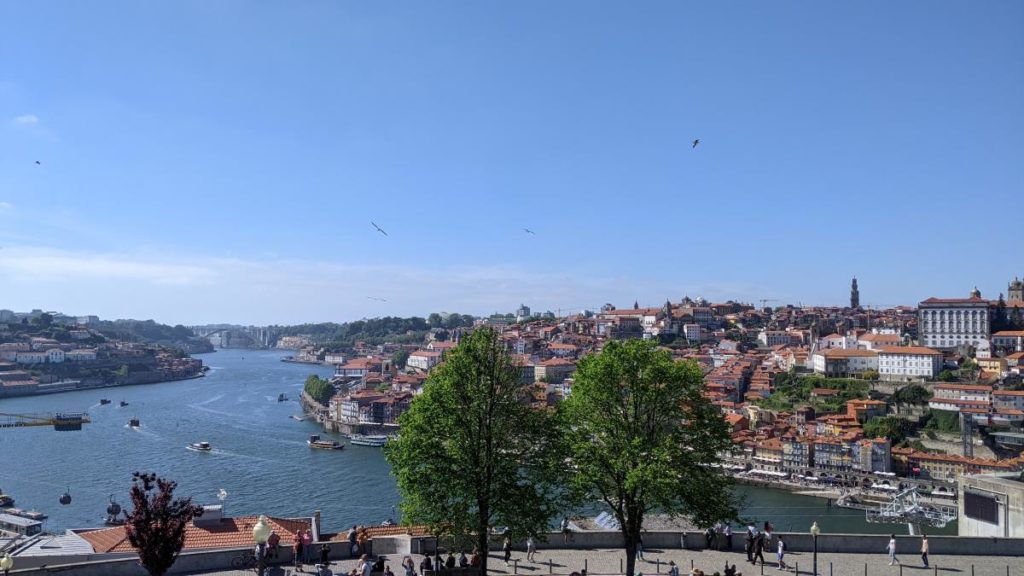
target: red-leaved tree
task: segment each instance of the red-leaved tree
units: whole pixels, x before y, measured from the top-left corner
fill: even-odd
[[[130,496],[134,509],[127,515],[125,527],[128,539],[139,555],[141,564],[151,576],[164,576],[175,562],[178,555],[184,544],[186,526],[196,517],[202,514],[203,508],[192,504],[191,498],[174,498],[173,493],[177,486],[176,482],[158,477],[155,473],[134,472]]]

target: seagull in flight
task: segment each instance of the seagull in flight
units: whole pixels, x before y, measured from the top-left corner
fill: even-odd
[[[379,226],[375,223],[371,221],[371,224],[377,231],[386,236],[388,236],[388,234]]]
[[[700,140],[699,139],[695,139],[692,144],[692,148],[696,148],[696,147],[700,142]]]
[[[535,235],[535,232],[527,228],[523,228],[523,231],[526,233],[533,235]]]
[[[38,160],[36,160],[35,163],[37,165],[41,165],[41,162]]]
[[[387,302],[387,300],[383,298],[370,296],[365,297],[374,301]]]
[[[228,492],[224,489],[222,488],[218,491],[217,498],[222,501],[226,499],[228,495]]]

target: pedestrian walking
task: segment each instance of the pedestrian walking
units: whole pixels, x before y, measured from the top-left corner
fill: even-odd
[[[531,535],[526,540],[527,557],[527,561],[532,563],[534,560],[536,549],[535,543]]]
[[[370,561],[369,555],[364,553],[360,558],[359,573],[360,571],[361,576],[370,576],[373,571],[373,562]]]
[[[278,556],[278,552],[280,544],[280,535],[276,531],[272,531],[269,537],[267,542],[268,546],[268,554],[270,559],[277,560]]]
[[[758,533],[755,537],[753,544],[754,550],[754,555],[751,563],[756,565],[759,559],[761,564],[763,567],[765,561],[764,558],[763,553],[766,541],[764,533]]]
[[[407,556],[403,561],[402,565],[404,570],[404,576],[416,576],[413,558]]]
[[[785,543],[780,535],[778,539],[777,548],[777,555],[778,567],[781,571],[787,568],[787,567],[784,561],[785,549]]]
[[[679,576],[679,568],[674,562],[670,560],[669,563],[670,569],[669,567],[668,576]]]
[[[756,529],[752,525],[748,525],[745,536],[744,547],[748,562],[753,563],[754,545],[754,541],[756,533]]]
[[[638,556],[640,560],[645,560],[643,553],[644,552],[643,541],[642,535],[638,535],[637,546],[637,550]]]
[[[433,564],[430,556],[426,554],[420,564],[420,573],[424,575],[428,572],[433,572]]]
[[[726,551],[733,551],[733,533],[730,523],[725,526],[724,532],[726,543]]]
[[[460,568],[467,568],[469,565],[469,560],[464,551],[460,551],[460,555],[458,560],[458,564]]]
[[[330,552],[330,548],[327,543],[323,543],[320,548],[320,563],[323,567],[327,567],[330,565],[329,558]]]
[[[929,553],[929,547],[928,540],[926,535],[922,534],[921,549],[921,557],[923,564],[925,568],[929,567],[928,555]]]
[[[449,551],[448,556],[445,561],[445,569],[451,570],[455,568],[456,564],[456,559],[454,555],[453,551]]]
[[[563,542],[566,543],[573,541],[573,537],[572,532],[570,528],[570,522],[568,517],[564,517],[560,524],[561,531],[563,535]]]
[[[896,541],[895,536],[893,533],[890,538],[889,542],[887,546],[887,550],[889,558],[889,565],[892,566],[899,562],[896,556]]]
[[[506,536],[503,542],[502,546],[504,557],[504,561],[507,567],[509,565],[511,556],[511,542],[510,537]]]

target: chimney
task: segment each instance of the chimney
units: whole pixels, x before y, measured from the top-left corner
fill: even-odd
[[[215,505],[204,505],[202,515],[193,519],[193,525],[197,527],[211,527],[219,525],[223,517],[223,505],[219,504]]]

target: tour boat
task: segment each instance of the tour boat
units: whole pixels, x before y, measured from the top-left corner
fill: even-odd
[[[188,450],[200,452],[209,452],[213,450],[209,442],[201,441],[202,442],[191,443],[186,447]]]
[[[100,405],[106,405],[111,403],[111,400],[104,398],[102,399],[100,399]]]
[[[132,428],[137,428],[141,426],[140,421],[138,418],[133,418],[128,421],[128,426]]]
[[[0,507],[6,507],[13,506],[15,502],[14,498],[1,492],[0,493]]]
[[[129,405],[128,402],[122,400],[119,404],[120,407],[125,407]]]
[[[6,508],[4,513],[25,518],[32,520],[41,521],[47,519],[48,515],[35,510],[24,510],[17,508]]]
[[[386,443],[388,439],[388,436],[382,435],[370,435],[354,434],[349,437],[351,443],[355,445],[377,447],[383,447]]]
[[[333,450],[340,450],[344,448],[344,445],[332,440],[321,439],[319,435],[311,435],[307,441],[309,448]]]

